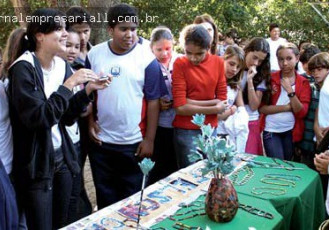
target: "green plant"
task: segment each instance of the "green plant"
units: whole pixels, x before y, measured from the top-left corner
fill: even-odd
[[[202,159],[206,158],[205,165],[201,170],[202,174],[205,175],[210,172],[212,172],[215,178],[219,179],[223,176],[230,173],[234,170],[233,160],[235,153],[234,146],[227,143],[226,140],[217,136],[213,136],[214,128],[210,124],[206,125],[204,124],[205,120],[205,115],[201,114],[202,115],[197,114],[193,116],[192,123],[200,127],[201,131],[201,134],[194,138],[193,143],[197,148],[191,150],[191,154],[189,154],[189,160],[192,162]]]

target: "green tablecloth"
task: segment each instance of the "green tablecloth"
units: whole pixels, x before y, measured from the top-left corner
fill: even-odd
[[[318,174],[303,164],[291,163],[296,167],[305,169],[303,170],[295,170],[277,169],[261,167],[253,167],[254,175],[245,185],[235,186],[238,193],[239,203],[248,204],[273,214],[275,218],[271,220],[253,215],[239,208],[238,213],[230,223],[216,223],[212,221],[206,216],[198,216],[187,220],[179,221],[189,226],[200,227],[203,229],[248,229],[248,227],[254,227],[257,229],[291,229],[306,230],[317,229],[325,218],[325,209],[321,182]],[[298,180],[295,187],[273,185],[265,184],[260,181],[265,175],[271,173],[297,175],[302,179]],[[287,191],[286,194],[277,196],[269,194],[256,195],[250,192],[256,187],[278,187],[283,188]],[[167,229],[173,229],[174,221],[168,218],[156,225],[152,229],[160,227]],[[273,163],[272,158],[262,157],[256,157],[255,161],[269,162]],[[278,162],[288,167],[289,165],[278,160]],[[179,213],[184,213],[184,210],[180,210]],[[198,199],[204,199],[203,196]]]
[[[179,222],[183,223],[189,226],[200,227],[205,230],[206,229],[225,229],[229,230],[248,229],[248,227],[253,227],[258,230],[273,229],[281,229],[283,221],[283,217],[276,211],[269,201],[263,200],[258,200],[256,205],[254,198],[250,196],[242,194],[238,194],[239,202],[248,205],[252,205],[252,206],[262,210],[266,210],[275,217],[272,219],[263,218],[249,213],[239,208],[237,214],[231,222],[227,223],[217,223],[212,221],[205,215],[195,217],[190,219],[184,220]],[[161,229],[161,227],[167,229],[176,229],[172,227],[176,222],[168,218],[160,223],[151,228],[154,229]],[[191,210],[191,208],[184,208],[183,210],[179,210],[179,213],[184,213],[187,211]],[[176,219],[191,215],[191,212],[183,216],[177,216],[173,215]],[[205,196],[201,196],[197,199],[204,202]]]
[[[295,170],[291,171],[283,169],[275,169],[260,167],[252,168],[255,174],[248,183],[242,186],[235,186],[236,190],[239,194],[244,194],[262,200],[268,200],[284,218],[282,229],[291,229],[306,230],[317,229],[321,223],[325,218],[325,209],[321,181],[318,173],[308,168],[306,165],[297,163],[291,162],[295,167],[301,168],[305,168],[305,170]],[[252,189],[256,187],[266,186],[267,187],[277,187],[279,186],[265,184],[260,181],[265,174],[278,173],[296,175],[301,177],[301,181],[296,181],[296,187],[291,187],[285,186],[287,193],[283,195],[277,196],[269,194],[255,195],[251,193]],[[258,157],[254,160],[273,163],[272,158],[262,157]],[[278,160],[279,163],[282,163],[289,168],[289,165],[282,162],[283,161]]]

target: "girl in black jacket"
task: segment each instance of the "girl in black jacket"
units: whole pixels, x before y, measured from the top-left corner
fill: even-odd
[[[56,55],[66,49],[66,43],[67,33],[65,29],[65,18],[62,12],[52,9],[39,9],[34,12],[28,24],[26,34],[21,37],[16,57],[20,57],[12,65],[9,70],[9,81],[10,114],[12,123],[14,144],[13,175],[15,179],[19,201],[25,211],[28,229],[57,229],[67,224],[68,208],[72,185],[72,179],[80,170],[77,161],[77,157],[70,139],[64,127],[73,123],[91,101],[92,91],[105,88],[110,84],[110,80],[100,81],[98,76],[90,70],[82,69],[73,74],[68,64]],[[87,83],[84,89],[73,95],[72,90],[74,86]]]

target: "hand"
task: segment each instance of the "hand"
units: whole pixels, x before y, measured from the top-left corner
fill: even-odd
[[[316,154],[314,159],[314,163],[316,168],[319,172],[319,173],[324,175],[328,175],[329,156],[328,150],[325,152],[320,154]]]
[[[293,91],[292,87],[291,86],[291,82],[289,78],[285,77],[284,76],[281,80],[281,84],[283,88],[284,88],[287,93],[292,93]]]
[[[102,143],[100,139],[99,140],[98,135],[100,131],[100,129],[98,123],[95,121],[90,121],[89,119],[89,136],[93,142],[94,142],[98,145],[102,145]]]
[[[153,153],[154,142],[149,140],[145,138],[144,139],[139,145],[136,151],[136,156],[141,157],[139,158],[151,157]]]
[[[76,86],[87,82],[90,81],[95,81],[99,78],[91,69],[84,69],[84,68],[77,71],[64,82],[64,86],[65,86],[71,90]]]
[[[256,66],[251,66],[248,71],[247,74],[247,78],[248,80],[252,80],[257,73]]]
[[[223,100],[225,101],[218,101],[217,105],[216,103],[216,108],[217,114],[222,113],[226,110],[227,107],[228,109],[228,104],[227,100]]]
[[[165,98],[160,98],[160,111],[168,110],[168,109],[172,108],[172,102],[169,100]]]
[[[230,108],[230,113],[231,111],[230,115],[233,115],[237,110],[237,109],[236,105],[232,105]]]
[[[92,92],[96,90],[102,90],[108,87],[111,83],[113,79],[113,76],[109,74],[106,76],[109,78],[105,79],[107,78],[100,80],[99,81],[99,77],[96,81],[89,81],[86,87],[86,90],[88,96],[91,92]]]

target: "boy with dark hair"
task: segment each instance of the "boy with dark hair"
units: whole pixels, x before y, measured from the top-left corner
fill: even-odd
[[[301,53],[299,61],[301,62],[305,73],[301,74],[303,76],[307,79],[308,79],[310,83],[314,83],[315,82],[314,77],[311,76],[311,73],[308,68],[308,63],[311,58],[312,57],[316,54],[321,52],[319,48],[316,45],[312,44],[308,44],[303,47],[303,51]]]
[[[271,23],[269,27],[269,29],[270,37],[265,40],[269,43],[270,49],[270,58],[271,72],[274,72],[280,70],[276,54],[276,52],[279,46],[287,42],[286,39],[280,37],[280,30],[279,25],[275,23]]]
[[[89,125],[91,138],[95,143],[89,156],[96,190],[98,209],[103,208],[127,197],[139,191],[142,180],[142,173],[137,163],[140,159],[151,156],[153,152],[153,145],[159,113],[159,98],[161,97],[160,86],[163,79],[160,67],[150,49],[149,43],[146,43],[144,39],[137,36],[138,17],[135,9],[126,4],[119,4],[109,8],[108,15],[110,40],[94,46],[88,54],[86,65],[98,74],[112,74],[114,78],[107,91],[99,91],[93,109],[93,116],[90,116]]]
[[[91,48],[92,47],[90,43],[89,42],[91,30],[91,26],[90,15],[85,9],[79,6],[72,6],[74,7],[70,7],[66,13],[67,19],[68,17],[67,24],[67,29],[71,29],[75,31],[79,34],[80,40],[80,52],[79,56],[76,61],[84,66],[85,64],[85,60],[88,52]]]

